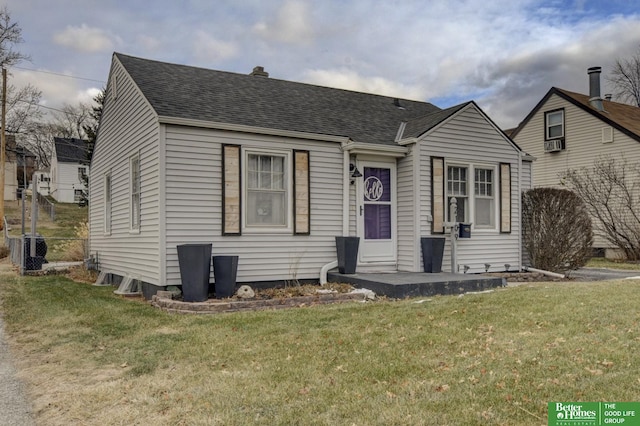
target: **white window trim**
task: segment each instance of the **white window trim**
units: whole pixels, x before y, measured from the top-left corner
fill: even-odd
[[[260,149],[259,148],[242,148],[242,168],[241,172],[242,180],[242,206],[244,206],[242,210],[242,234],[291,234],[293,231],[293,190],[292,151],[286,150]],[[257,155],[268,155],[285,157],[285,164],[286,204],[285,213],[286,215],[285,226],[267,227],[247,225],[247,217],[248,213],[247,204],[248,164],[248,158],[250,154]]]
[[[104,235],[111,235],[112,229],[112,196],[113,198],[112,187],[113,189],[111,171],[104,173],[103,180],[103,192],[104,196],[105,204],[103,212],[103,227]],[[107,189],[109,196],[107,199]]]
[[[486,231],[499,233],[499,196],[497,192],[498,178],[498,164],[468,163],[460,162],[456,161],[450,162],[445,161],[444,169],[445,183],[445,217],[447,221],[450,220],[449,208],[448,181],[448,171],[450,166],[467,168],[467,194],[468,206],[465,219],[465,223],[472,223],[472,229],[476,229],[480,231]],[[493,226],[487,226],[485,225],[479,226],[474,223],[476,204],[475,185],[475,169],[484,169],[493,171]]]
[[[141,223],[141,206],[142,208],[141,197],[142,192],[141,183],[141,164],[139,151],[129,157],[129,222],[130,232],[135,234],[140,233]],[[134,212],[133,197],[134,193],[133,170],[133,162],[137,159],[139,185],[138,192],[138,208],[137,212],[138,214],[137,223],[134,223]]]
[[[562,139],[565,137],[565,114],[563,108],[558,110],[554,110],[545,112],[544,114],[545,136],[545,140]],[[549,134],[549,130],[551,126],[549,124],[548,117],[551,115],[557,113],[561,114],[562,118],[561,124],[562,130],[562,134],[558,136],[551,137]],[[558,125],[553,125],[556,126]]]

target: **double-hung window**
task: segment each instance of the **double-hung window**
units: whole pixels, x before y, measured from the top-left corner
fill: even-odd
[[[141,178],[140,159],[138,154],[136,154],[130,158],[130,229],[138,232],[140,228],[141,210]]]
[[[493,228],[495,224],[495,181],[494,179],[495,173],[493,169],[481,168],[478,167],[474,169],[474,189],[475,211],[475,217],[474,221],[475,227],[482,227]]]
[[[473,222],[474,228],[494,229],[496,225],[496,168],[471,165],[447,165],[447,197],[446,216],[447,220],[451,220],[450,211],[452,198],[456,198],[457,213],[455,218],[455,222]]]
[[[288,211],[288,156],[284,154],[247,152],[246,161],[246,208],[245,223],[246,227],[255,229],[264,228],[287,228],[289,224]]]
[[[456,222],[466,222],[468,206],[468,168],[459,166],[449,166],[447,174],[447,206],[451,205],[452,198],[456,197],[457,209]]]
[[[554,110],[556,111],[545,112],[545,140],[558,139],[564,138],[564,110]]]

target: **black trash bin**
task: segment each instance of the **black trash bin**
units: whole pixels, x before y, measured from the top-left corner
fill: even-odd
[[[209,280],[211,268],[211,260],[212,244],[186,244],[177,246],[183,296],[184,302],[199,302],[206,301],[208,297]]]
[[[336,246],[338,265],[339,272],[342,274],[355,274],[357,265],[357,259],[359,243],[359,237],[354,237],[352,236],[346,237],[336,236]]]
[[[214,285],[215,291],[215,297],[219,299],[231,297],[235,292],[238,262],[239,256],[214,256],[213,259],[214,277],[215,281]]]
[[[421,245],[423,262],[424,272],[433,273],[438,273],[442,271],[442,264],[445,242],[445,237],[430,236],[432,237],[421,237]]]
[[[35,241],[35,256],[31,256],[31,234],[24,234],[24,270],[41,270],[43,264],[47,262],[45,258],[48,248],[43,236],[39,234],[36,234]]]

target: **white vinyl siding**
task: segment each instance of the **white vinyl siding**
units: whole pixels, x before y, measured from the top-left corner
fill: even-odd
[[[98,254],[101,268],[106,271],[129,276],[150,283],[159,284],[163,281],[160,254],[160,205],[159,126],[155,114],[118,62],[114,60],[109,81],[118,75],[118,99],[114,99],[108,87],[100,129],[92,161],[90,184],[91,201],[89,205],[90,223],[90,254]],[[140,189],[142,194],[140,208],[140,228],[138,233],[130,233],[130,179],[129,160],[133,152],[139,153],[140,165]],[[108,236],[103,232],[106,226],[104,222],[105,197],[102,177],[106,172],[111,172],[111,232]]]
[[[318,279],[321,266],[336,259],[335,236],[342,235],[343,154],[338,143],[296,139],[166,125],[166,150],[165,154],[166,192],[165,210],[167,227],[166,232],[167,284],[176,285],[180,283],[180,277],[176,245],[191,243],[212,243],[214,255],[239,255],[238,282],[304,279]],[[244,232],[240,235],[222,235],[222,156],[222,144],[240,145],[244,152],[292,153],[293,149],[309,150],[311,160],[309,165],[311,206],[310,235],[293,235],[293,231],[285,233],[271,232]],[[247,166],[243,156],[242,167]]]
[[[413,149],[406,157],[398,160],[397,175],[397,234],[398,240],[397,259],[399,271],[412,271],[421,270],[420,260],[420,246],[417,247],[417,251],[414,243],[416,239],[416,217],[420,215],[417,209],[418,202],[416,198],[416,182],[418,181],[414,174],[416,172],[415,165],[416,158],[413,154]]]
[[[489,229],[473,226],[471,238],[458,240],[457,260],[461,273],[463,264],[470,266],[469,273],[479,273],[485,271],[484,263],[491,264],[490,271],[501,271],[505,269],[505,264],[510,264],[512,269],[516,269],[520,263],[519,231],[520,223],[518,184],[519,175],[518,160],[520,153],[504,138],[498,130],[487,121],[473,105],[469,105],[418,141],[421,176],[419,197],[420,229],[417,235],[426,236],[431,233],[431,223],[425,219],[431,211],[431,156],[443,157],[446,164],[459,165],[477,165],[482,168],[497,170],[499,163],[509,163],[511,167],[511,209],[512,227],[510,233],[501,233],[496,225]],[[446,241],[443,264],[443,271],[451,271],[449,231],[444,234]],[[493,179],[497,184],[497,172],[494,171]],[[414,244],[420,251],[419,238]],[[497,194],[494,186],[493,193]]]
[[[111,181],[111,174],[107,172],[104,176],[104,184],[103,189],[104,197],[104,219],[103,217],[104,225],[104,233],[108,236],[111,232],[112,209],[111,188],[112,188]]]
[[[78,201],[76,198],[77,190],[86,190],[85,183],[81,178],[80,168],[87,170],[87,167],[79,167],[78,163],[59,162],[54,155],[51,166],[52,174],[50,185],[50,195],[57,201],[63,203],[73,203]]]
[[[139,232],[141,215],[140,211],[141,205],[141,188],[140,161],[139,154],[136,154],[131,157],[129,162],[130,190],[130,229]]]

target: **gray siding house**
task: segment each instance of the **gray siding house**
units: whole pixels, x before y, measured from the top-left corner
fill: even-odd
[[[335,236],[360,236],[358,271],[422,271],[420,237],[438,234],[447,236],[443,270],[450,270],[449,240],[444,224],[451,196],[458,198],[458,221],[472,223],[472,238],[459,241],[456,270],[467,264],[468,272],[484,272],[488,263],[493,271],[521,268],[520,192],[531,185],[531,164],[526,155],[471,101],[445,110],[427,103],[273,79],[259,66],[246,75],[153,61],[116,53],[113,57],[102,116],[90,171],[90,250],[99,260],[100,271],[159,286],[180,285],[177,245],[191,243],[212,243],[214,255],[239,255],[238,281],[246,283],[294,280],[319,280],[321,269],[336,260]]]

